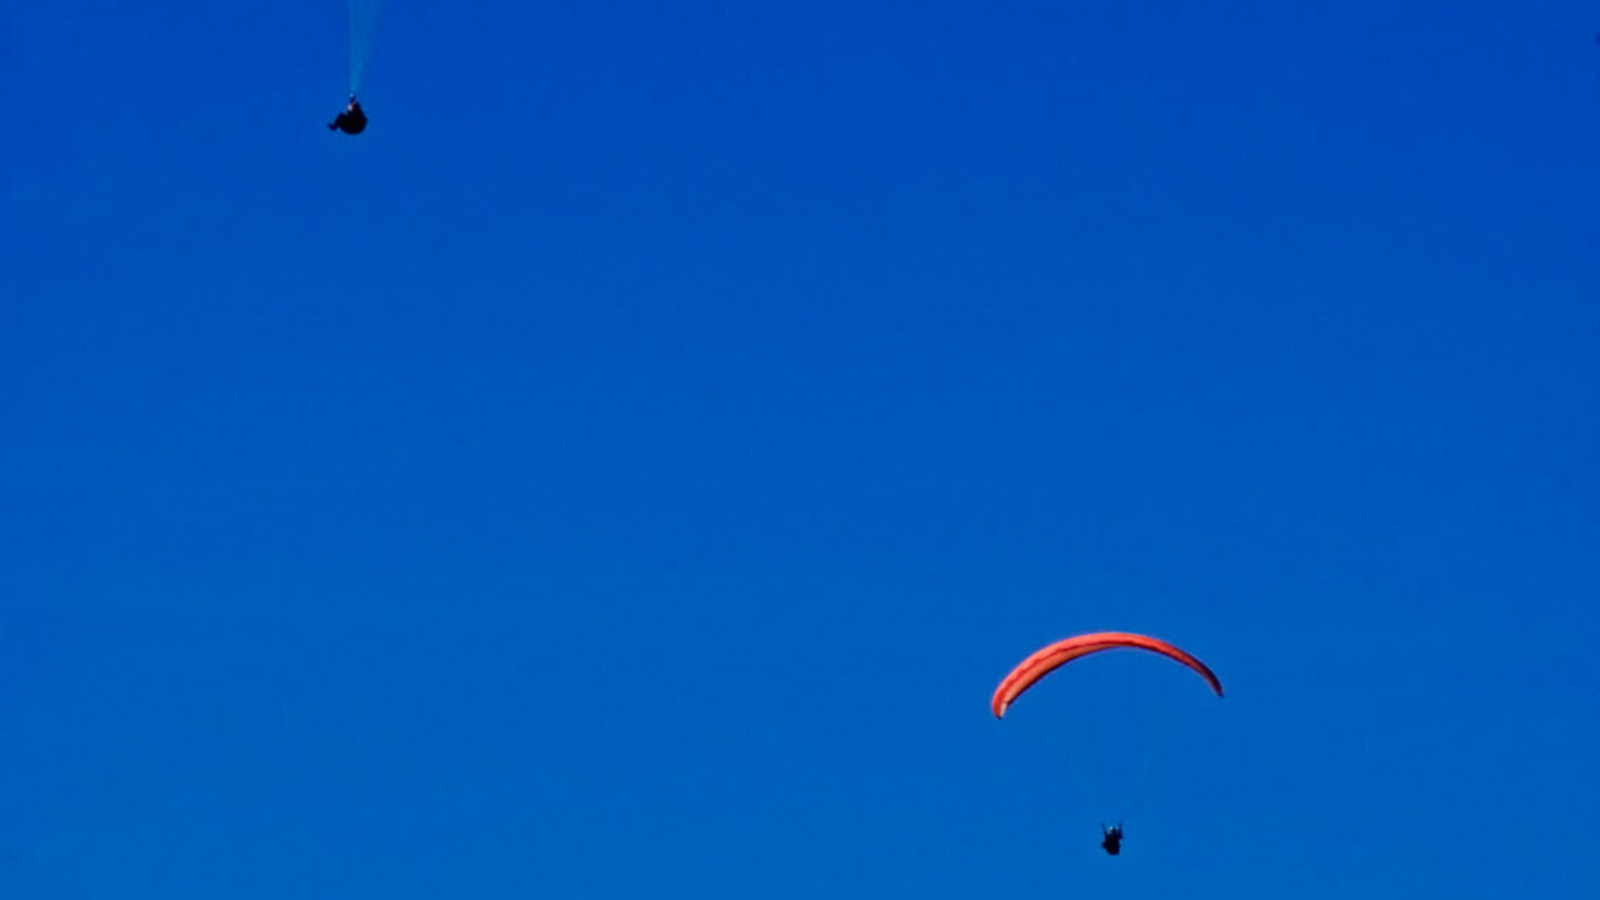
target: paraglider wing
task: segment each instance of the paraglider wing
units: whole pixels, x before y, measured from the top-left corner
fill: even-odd
[[[1223,696],[1223,687],[1214,673],[1196,657],[1168,642],[1144,635],[1124,632],[1101,632],[1068,638],[1045,647],[1028,656],[1002,680],[992,698],[991,709],[996,718],[1002,718],[1013,701],[1042,678],[1066,663],[1092,653],[1119,648],[1141,649],[1164,655],[1186,666],[1201,676],[1219,697]]]
[[[348,0],[349,23],[348,91],[352,95],[363,93],[367,64],[380,17],[386,0]]]

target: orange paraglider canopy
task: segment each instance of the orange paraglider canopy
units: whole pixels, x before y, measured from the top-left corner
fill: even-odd
[[[1214,673],[1196,657],[1168,642],[1144,635],[1124,632],[1102,632],[1071,637],[1042,648],[1026,658],[1002,680],[992,698],[991,708],[996,718],[1001,718],[1015,699],[1043,677],[1066,663],[1083,656],[1105,650],[1120,648],[1144,649],[1166,656],[1183,664],[1204,678],[1218,697],[1223,696],[1223,687]]]

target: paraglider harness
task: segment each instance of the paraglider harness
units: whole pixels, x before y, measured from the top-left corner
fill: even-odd
[[[347,134],[356,135],[363,131],[367,124],[367,117],[355,96],[351,95],[347,108],[336,116],[335,120],[327,125],[329,130],[342,131]]]
[[[1102,822],[1103,839],[1100,846],[1109,854],[1114,856],[1120,854],[1120,844],[1123,836],[1121,823],[1108,829]]]

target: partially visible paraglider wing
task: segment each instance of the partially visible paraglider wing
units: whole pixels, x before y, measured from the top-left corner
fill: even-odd
[[[1183,664],[1204,678],[1219,698],[1223,695],[1223,687],[1213,672],[1197,658],[1168,642],[1144,635],[1122,632],[1103,632],[1077,636],[1057,642],[1037,651],[1025,659],[1003,679],[992,698],[991,708],[996,718],[1002,718],[1013,701],[1026,690],[1045,676],[1066,663],[1091,653],[1118,648],[1144,649],[1166,656]]]
[[[349,20],[348,91],[353,96],[363,93],[367,63],[372,47],[372,43],[385,0],[348,0]]]

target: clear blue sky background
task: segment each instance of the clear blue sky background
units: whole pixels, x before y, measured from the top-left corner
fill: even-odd
[[[1600,884],[1600,354],[1600,9],[1589,3],[1227,2],[389,3],[368,76],[369,132],[353,139],[323,129],[345,95],[345,8],[337,2],[7,3],[0,13],[0,822],[0,894],[8,898],[843,897],[1579,897]],[[1047,640],[1110,626],[1176,639],[1218,669],[1227,700],[1166,661],[1129,655],[1082,663],[993,721],[988,695],[1009,666]],[[1163,727],[1122,858],[1099,852],[1097,823],[1130,783],[1086,777],[1105,750],[1094,729],[1138,713]]]

